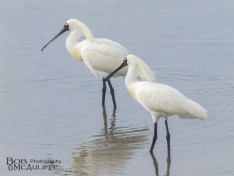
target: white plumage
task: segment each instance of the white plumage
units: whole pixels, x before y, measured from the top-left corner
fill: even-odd
[[[177,90],[167,85],[158,83],[143,81],[141,82],[136,82],[131,84],[127,83],[126,84],[129,90],[130,90],[134,92],[136,101],[138,101],[145,109],[151,113],[153,120],[154,124],[155,122],[157,123],[160,117],[162,117],[166,118],[169,116],[177,115],[182,118],[194,118],[205,119],[206,115],[206,110],[201,106],[195,102],[187,98]]]
[[[145,67],[139,62],[139,58],[133,55],[129,55],[126,57],[128,66],[128,72],[125,79],[125,83],[128,90],[134,99],[142,105],[145,109],[151,113],[154,123],[158,121],[161,117],[167,118],[168,116],[177,115],[183,118],[194,118],[205,119],[207,115],[205,109],[200,105],[184,96],[184,95],[174,88],[164,84],[147,81],[137,81],[137,75],[148,75],[148,77],[152,77],[152,71]]]
[[[80,21],[76,19],[71,19],[67,21],[69,27],[70,33],[66,40],[66,47],[71,56],[77,60],[83,61],[93,74],[99,77],[104,78],[108,76],[112,71],[122,63],[123,58],[128,55],[128,51],[123,46],[118,43],[108,39],[102,38],[95,38],[89,29],[85,24]],[[117,73],[115,76],[125,76],[127,72],[127,67],[125,69]],[[87,38],[82,41],[78,42],[82,36]]]
[[[167,131],[168,147],[168,151],[170,151],[170,136],[168,128],[167,119],[170,116],[176,115],[182,118],[190,118],[205,119],[207,116],[207,112],[202,106],[186,97],[181,93],[177,90],[167,85],[150,81],[138,81],[136,76],[142,75],[149,80],[153,80],[153,73],[150,69],[141,59],[134,55],[128,55],[121,66],[114,71],[111,75],[107,77],[108,80],[113,74],[115,72],[127,65],[128,65],[128,71],[125,79],[125,83],[130,95],[148,111],[149,111],[152,117],[153,121],[155,125],[155,131],[153,140],[150,151],[152,152],[155,142],[157,138],[157,123],[160,118],[164,118]]]
[[[60,33],[58,34],[43,47],[42,50],[43,51],[45,47],[63,33],[70,30],[70,33],[66,40],[66,47],[71,56],[77,60],[85,62],[84,63],[94,75],[103,78],[103,89],[102,104],[104,107],[105,101],[105,97],[106,87],[104,79],[106,77],[116,68],[121,64],[123,59],[128,55],[128,51],[123,46],[118,43],[108,39],[102,38],[95,38],[89,28],[82,22],[76,19],[69,19],[66,23]],[[108,82],[111,92],[114,107],[116,107],[114,92],[114,90],[111,84],[110,79]],[[114,77],[119,76],[125,76],[127,72],[127,68],[124,68],[115,74]],[[86,39],[79,41],[83,35]],[[143,75],[139,75],[140,78],[144,79]]]

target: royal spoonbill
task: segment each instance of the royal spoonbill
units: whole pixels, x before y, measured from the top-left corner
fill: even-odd
[[[149,78],[152,76],[152,72],[149,68],[145,66],[144,62],[141,59],[134,55],[128,55],[123,61],[123,63],[105,79],[107,80],[119,70],[128,65],[128,71],[125,79],[125,83],[128,90],[133,99],[139,103],[151,114],[154,124],[154,134],[150,150],[151,154],[153,152],[154,146],[157,139],[157,124],[160,118],[164,118],[165,120],[166,131],[167,133],[166,137],[167,141],[168,153],[170,153],[170,136],[167,119],[170,116],[176,115],[182,118],[205,119],[207,116],[207,110],[197,103],[191,100],[186,97],[180,92],[174,88],[167,85],[150,81],[138,81],[137,78],[138,75],[144,75]]]
[[[105,106],[106,82],[105,78],[115,69],[122,63],[123,58],[128,55],[128,51],[123,46],[118,43],[108,39],[102,38],[95,38],[89,28],[82,22],[76,19],[69,19],[65,24],[60,32],[42,48],[42,52],[46,46],[47,46],[60,35],[67,31],[70,31],[70,33],[66,40],[66,47],[68,51],[72,57],[79,61],[83,61],[85,64],[95,76],[101,77],[103,79],[102,98],[102,105]],[[114,107],[116,107],[116,103],[115,99],[114,90],[112,85],[109,79],[107,81],[110,88],[110,92],[111,94]],[[127,67],[115,73],[114,77],[121,76],[125,76],[127,72]],[[83,35],[86,39],[79,41]]]

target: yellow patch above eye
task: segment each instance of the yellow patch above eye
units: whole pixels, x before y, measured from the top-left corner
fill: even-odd
[[[72,56],[74,58],[81,61],[83,60],[81,57],[80,52],[77,50],[79,49],[77,49],[74,47],[73,47],[70,53]]]

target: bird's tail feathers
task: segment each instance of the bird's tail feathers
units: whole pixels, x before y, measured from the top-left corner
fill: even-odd
[[[179,117],[183,118],[197,118],[203,120],[207,118],[207,110],[203,107],[197,103],[189,99],[185,100],[187,101],[186,104],[186,110],[187,112],[185,116],[183,115]],[[189,103],[189,108],[188,106]]]

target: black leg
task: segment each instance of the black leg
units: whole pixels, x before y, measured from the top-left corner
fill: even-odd
[[[102,94],[102,104],[103,108],[105,105],[105,101],[106,87],[106,83],[105,79],[103,79],[103,83]]]
[[[110,89],[110,91],[112,98],[114,108],[116,108],[116,104],[114,91],[113,87],[109,79],[108,78],[108,82]]]
[[[166,119],[165,124],[167,133],[166,137],[167,141],[168,153],[169,157],[170,155],[170,135],[167,121]]]
[[[154,134],[151,147],[150,149],[150,153],[152,153],[154,148],[155,143],[157,139],[157,123],[154,123]]]

